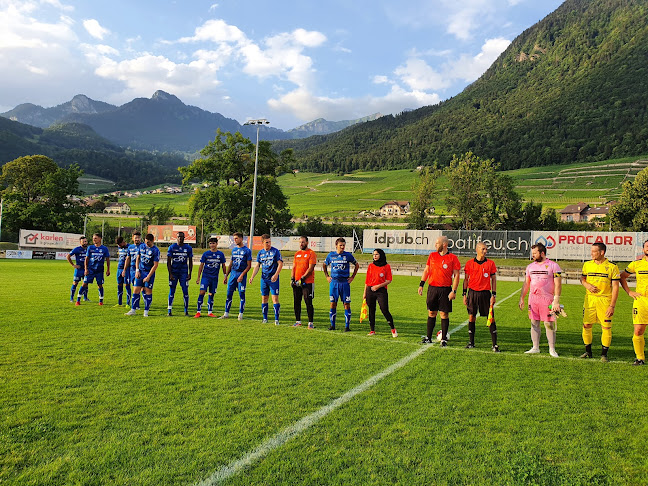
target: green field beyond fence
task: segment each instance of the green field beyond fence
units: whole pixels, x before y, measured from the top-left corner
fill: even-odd
[[[523,354],[531,346],[527,314],[517,308],[519,283],[499,282],[497,318],[501,354],[492,353],[484,317],[477,320],[476,349],[466,350],[465,308],[455,303],[449,348],[420,347],[426,316],[424,297],[417,296],[418,277],[395,277],[388,292],[399,338],[392,339],[382,316],[378,316],[376,336],[367,337],[368,325],[357,323],[363,275],[352,283],[352,332],[328,331],[328,297],[322,272],[316,274],[315,329],[293,328],[288,272],[281,274],[282,326],[261,325],[258,281],[249,287],[244,321],[166,317],[167,269],[161,268],[156,281],[151,317],[126,317],[116,303],[114,275],[107,278],[105,307],[97,306],[97,286],[91,286],[89,303],[76,307],[68,303],[72,270],[66,262],[0,260],[0,484],[65,485],[71,484],[164,485],[221,484],[252,485],[284,484],[405,485],[435,484],[646,485],[648,462],[645,448],[648,426],[645,410],[646,367],[633,367],[631,301],[622,293],[614,321],[610,363],[575,358],[582,352],[581,332],[582,286],[565,285],[562,300],[570,317],[559,320],[557,346],[560,358],[549,358],[543,335],[540,356]],[[223,311],[224,289],[221,284],[216,295],[217,313]],[[190,289],[192,311],[198,294],[194,283]],[[596,349],[601,328],[594,328]],[[174,308],[181,315],[179,294]]]

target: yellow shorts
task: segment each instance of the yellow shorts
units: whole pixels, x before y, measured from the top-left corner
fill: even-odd
[[[633,311],[632,309],[633,317],[633,324],[648,324],[648,297],[640,297],[633,300]]]
[[[593,324],[597,322],[606,327],[611,327],[612,323],[612,319],[605,316],[611,301],[611,297],[602,297],[586,294],[585,299],[583,313],[583,324]]]

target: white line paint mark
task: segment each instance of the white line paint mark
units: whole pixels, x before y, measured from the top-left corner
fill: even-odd
[[[218,470],[211,477],[197,484],[201,486],[209,486],[217,484],[240,472],[245,468],[250,466],[304,431],[316,423],[321,419],[359,394],[370,388],[384,378],[403,367],[426,351],[429,346],[421,346],[417,350],[364,382],[315,412],[305,417],[296,423],[287,427],[262,443],[257,448]]]
[[[453,329],[448,332],[449,336],[456,332],[460,330],[467,325],[469,321],[467,320],[466,320]],[[520,288],[500,301],[495,304],[493,308],[496,308],[502,303],[509,299],[522,290]]]
[[[255,449],[227,465],[220,468],[208,478],[198,483],[197,486],[212,486],[224,481],[235,475],[264,457],[274,450],[280,447],[293,438],[297,436],[326,416],[359,394],[367,390],[383,379],[406,365],[433,346],[421,346],[417,350],[344,394],[318,410],[284,429],[265,441]],[[467,324],[467,320],[452,330],[450,334],[459,330]],[[519,289],[498,303],[495,307],[520,291]]]

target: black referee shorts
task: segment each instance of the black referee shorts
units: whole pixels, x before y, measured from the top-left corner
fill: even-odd
[[[452,312],[452,302],[448,299],[450,292],[453,289],[449,286],[445,287],[428,286],[426,303],[429,311],[439,311],[448,313]]]
[[[490,306],[491,292],[490,290],[476,291],[468,288],[467,297],[467,310],[469,315],[477,316],[478,311],[480,316],[487,317],[489,312]]]

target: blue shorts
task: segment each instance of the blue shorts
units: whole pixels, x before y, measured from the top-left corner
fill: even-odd
[[[279,278],[273,283],[270,278],[266,279],[262,277],[260,282],[261,296],[267,296],[270,294],[275,295],[279,295]]]
[[[245,292],[246,284],[245,277],[239,284],[237,281],[238,277],[242,274],[240,272],[232,271],[229,276],[227,287],[227,295],[232,296],[237,287],[240,294]]]
[[[200,290],[205,291],[211,294],[215,294],[218,286],[218,282],[219,278],[217,277],[208,277],[202,276],[200,283]]]
[[[155,278],[155,274],[153,274],[148,282],[144,282],[144,278],[146,278],[147,277],[149,273],[140,270],[140,279],[136,278],[135,281],[134,286],[137,287],[142,287],[152,289],[154,284]]]
[[[92,283],[96,279],[97,286],[98,285],[103,285],[104,281],[104,276],[103,272],[99,273],[97,273],[89,272],[89,274],[84,276],[84,283],[87,284]]]
[[[84,280],[84,275],[85,271],[84,268],[78,269],[75,268],[73,278],[73,282],[78,282]]]
[[[122,278],[122,272],[125,270],[122,268],[118,268],[117,271],[116,277],[117,283],[118,285],[122,285],[125,283],[129,283],[128,280],[128,273],[130,272],[125,272],[125,274]]]
[[[337,302],[339,298],[345,304],[351,302],[350,285],[347,280],[332,280],[330,283],[330,288],[329,293],[331,302]]]

